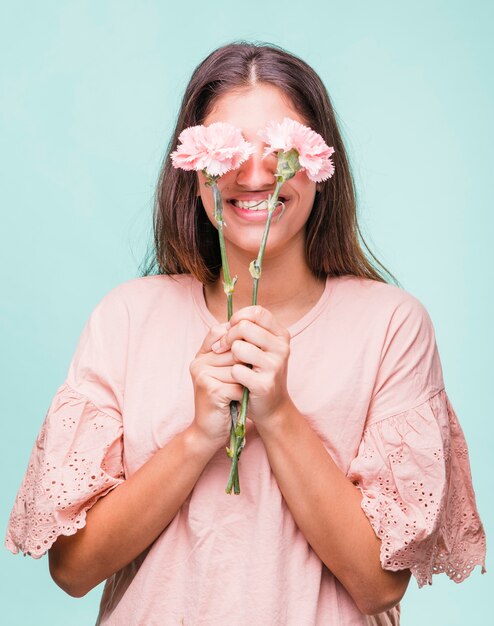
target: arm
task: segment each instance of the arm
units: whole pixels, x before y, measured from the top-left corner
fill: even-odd
[[[296,408],[290,403],[257,428],[265,446],[271,466],[283,495],[296,523],[317,555],[345,587],[363,613],[371,615],[390,609],[397,604],[405,593],[410,577],[410,570],[394,572],[382,569],[380,562],[380,540],[375,534],[360,505],[362,496],[360,492],[335,464],[319,438]]]
[[[159,450],[132,476],[97,502],[88,512],[85,526],[74,535],[68,536],[61,535],[49,551],[50,572],[55,582],[71,596],[82,597],[94,587],[130,562],[146,549],[168,525],[194,486],[205,466],[215,452],[194,425],[176,436],[163,448]]]
[[[233,381],[231,374],[232,356],[228,354],[219,355],[211,352],[211,344],[225,332],[224,324],[211,329],[190,367],[194,387],[195,417],[191,425],[154,454],[136,473],[96,502],[87,513],[86,525],[71,536],[60,536],[49,551],[50,572],[56,583],[71,596],[81,597],[98,584],[129,563],[151,545],[171,521],[193,488],[204,468],[214,454],[228,443],[230,426],[229,404],[231,400],[241,400],[242,388]]]
[[[231,328],[212,348],[220,353],[230,349],[237,363],[232,367],[233,378],[250,389],[249,415],[263,440],[272,469],[287,504],[299,528],[317,555],[346,588],[361,611],[367,614],[379,613],[396,605],[404,594],[410,578],[410,570],[394,572],[382,569],[380,562],[380,542],[361,507],[361,493],[336,465],[318,437],[291,401],[286,388],[286,380],[290,335],[263,307],[248,307],[235,313],[230,320]],[[245,363],[251,364],[253,368],[245,367]]]

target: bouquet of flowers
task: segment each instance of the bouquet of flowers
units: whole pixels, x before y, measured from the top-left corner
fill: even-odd
[[[255,151],[255,147],[244,139],[240,130],[227,123],[217,122],[207,126],[201,125],[187,128],[180,134],[177,149],[171,156],[174,167],[190,171],[202,172],[206,179],[206,185],[211,188],[214,199],[214,218],[217,223],[222,264],[224,289],[227,299],[228,320],[233,312],[233,294],[237,277],[231,277],[227,259],[224,235],[223,205],[220,191],[217,184],[220,177],[227,172],[239,168]],[[334,166],[330,158],[334,151],[332,147],[327,146],[321,136],[303,124],[287,117],[280,123],[272,122],[257,134],[266,144],[263,154],[263,159],[274,152],[277,156],[277,168],[274,176],[276,183],[273,193],[269,195],[267,203],[267,217],[257,257],[250,263],[249,270],[253,280],[252,305],[257,304],[258,285],[261,275],[263,257],[274,210],[282,205],[281,219],[285,206],[278,199],[283,184],[296,175],[298,171],[305,171],[309,179],[315,182],[323,182],[334,174]],[[232,420],[230,435],[230,445],[226,451],[231,460],[231,467],[226,492],[240,494],[238,466],[240,455],[245,443],[245,428],[248,408],[249,390],[244,388],[239,410],[236,402],[231,403],[230,411]]]

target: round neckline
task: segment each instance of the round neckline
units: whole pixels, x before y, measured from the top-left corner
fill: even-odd
[[[292,338],[303,331],[306,328],[316,319],[325,307],[336,281],[337,277],[328,275],[323,292],[317,301],[306,313],[287,328]],[[213,315],[210,311],[207,306],[202,283],[193,277],[191,285],[192,296],[195,304],[202,318],[209,327],[220,323]]]

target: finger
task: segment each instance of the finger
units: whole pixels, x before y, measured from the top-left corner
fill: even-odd
[[[237,362],[248,364],[258,369],[268,368],[272,366],[272,362],[268,357],[267,353],[262,351],[257,347],[251,344],[241,340],[235,340],[232,345],[231,350],[232,355],[234,356]]]
[[[212,344],[212,350],[218,353],[229,350],[234,341],[241,339],[249,342],[263,350],[274,349],[273,340],[275,337],[272,333],[251,321],[247,319],[242,319],[229,330],[218,340]]]
[[[286,336],[278,336],[250,321],[251,320],[242,319],[217,341],[212,346],[212,350],[218,354],[229,350],[238,341],[244,341],[255,346],[267,354],[275,355],[283,359],[288,358],[290,351],[290,336],[287,330]]]
[[[204,339],[202,344],[197,354],[204,354],[210,352],[212,344],[214,343],[223,336],[229,327],[228,321],[227,323],[219,324],[212,326]]]
[[[229,404],[229,402],[234,401],[241,402],[243,394],[243,387],[235,381],[234,383],[230,384],[226,384],[222,390],[225,404]]]
[[[289,332],[284,326],[279,323],[270,311],[259,305],[244,307],[233,314],[229,322],[231,327],[243,320],[248,320],[258,325],[276,336],[285,337],[289,337]]]
[[[234,356],[229,349],[226,351],[221,353],[217,353],[212,351],[205,354],[201,356],[202,362],[210,366],[217,367],[232,366],[236,361]]]
[[[259,383],[258,378],[260,374],[251,369],[247,366],[243,364],[235,364],[232,368],[232,375],[234,379],[240,386],[245,387],[254,395],[256,390]]]
[[[237,383],[236,379],[232,376],[232,367],[231,365],[227,367],[217,367],[208,369],[207,374],[212,378],[222,383],[233,384]]]

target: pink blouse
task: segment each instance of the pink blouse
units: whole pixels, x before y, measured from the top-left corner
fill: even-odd
[[[348,276],[327,278],[325,292],[313,308],[289,328],[292,337],[287,386],[292,399],[323,442],[334,461],[362,493],[362,508],[381,542],[381,567],[390,570],[410,568],[420,587],[432,582],[432,574],[444,572],[457,583],[463,581],[478,564],[485,573],[485,533],[476,507],[465,438],[446,393],[431,319],[421,302],[401,288],[371,280]],[[40,558],[60,535],[71,535],[85,525],[86,512],[97,500],[119,485],[194,419],[194,402],[189,366],[214,319],[207,308],[201,283],[189,275],[137,277],[112,289],[94,309],[82,333],[65,381],[57,390],[36,442],[11,515],[6,540],[7,549]],[[230,461],[222,449],[210,460],[193,490],[168,527],[145,552],[106,582],[101,602],[98,625],[242,625],[265,624],[285,626],[319,625],[346,626],[370,624],[341,584],[315,554],[296,525],[272,473],[261,438],[253,430],[240,460],[241,495],[225,494]],[[399,625],[399,605],[371,619],[375,625]]]

